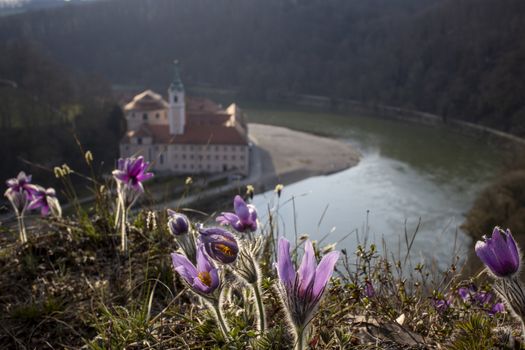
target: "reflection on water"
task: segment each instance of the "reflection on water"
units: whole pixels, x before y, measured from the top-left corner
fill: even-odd
[[[355,167],[333,175],[310,178],[286,187],[280,201],[281,231],[293,239],[296,230],[299,235],[308,234],[314,239],[318,239],[331,232],[323,243],[335,242],[354,232],[337,247],[354,251],[357,245],[356,232],[361,236],[367,221],[371,240],[380,246],[383,239],[391,253],[404,255],[405,250],[405,227],[410,237],[422,219],[417,236],[412,249],[412,257],[423,257],[427,263],[434,258],[443,266],[450,262],[454,247],[462,248],[460,255],[464,256],[466,248],[470,247],[471,239],[459,230],[464,215],[480,191],[496,173],[501,161],[495,148],[481,140],[456,133],[445,127],[429,127],[416,124],[354,116],[271,108],[254,108],[247,111],[250,121],[268,123],[335,136],[355,145],[363,154],[362,161]],[[254,201],[258,207],[265,207],[268,202],[274,201],[273,192],[257,195]],[[291,200],[294,196],[295,216]]]

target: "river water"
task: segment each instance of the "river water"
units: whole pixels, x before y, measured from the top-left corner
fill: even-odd
[[[472,246],[472,239],[459,229],[466,213],[481,190],[496,176],[503,162],[496,146],[482,139],[458,133],[446,126],[427,126],[413,123],[373,118],[358,115],[329,113],[286,107],[253,106],[246,109],[249,121],[284,126],[303,131],[312,132],[340,139],[353,145],[364,155],[357,166],[335,174],[309,178],[286,186],[279,201],[272,191],[256,195],[253,202],[258,208],[279,207],[279,231],[291,240],[295,240],[296,235],[308,234],[312,239],[322,241],[322,245],[338,242],[337,249],[346,248],[349,253],[355,251],[357,245],[366,239],[377,244],[381,251],[385,246],[390,256],[403,258],[407,251],[406,237],[410,240],[420,222],[410,255],[413,261],[427,263],[436,262],[439,267],[446,268],[454,256],[466,257]],[[266,215],[259,209],[263,222]]]

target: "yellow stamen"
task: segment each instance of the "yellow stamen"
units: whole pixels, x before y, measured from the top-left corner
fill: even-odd
[[[232,249],[229,247],[223,244],[217,244],[216,247],[218,249],[224,254],[228,256],[233,256],[235,255]]]
[[[212,279],[210,273],[206,271],[204,271],[198,273],[198,277],[201,281],[203,283],[207,286],[210,287],[212,283]]]

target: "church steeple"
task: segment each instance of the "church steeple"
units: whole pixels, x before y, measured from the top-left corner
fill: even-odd
[[[180,77],[180,65],[178,60],[173,61],[174,67],[174,73],[173,80],[170,85],[169,89],[171,90],[178,91],[184,91],[184,87],[182,81]]]
[[[168,111],[169,126],[171,135],[183,134],[186,120],[185,109],[185,93],[183,84],[180,75],[180,70],[179,63],[176,59],[174,62],[174,75],[173,80],[170,85],[168,91],[169,104]]]

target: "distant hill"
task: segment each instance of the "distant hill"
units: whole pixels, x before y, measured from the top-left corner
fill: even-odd
[[[84,148],[91,150],[97,159],[97,164],[103,162],[110,168],[118,154],[118,142],[122,135],[122,113],[113,100],[107,82],[95,76],[71,72],[55,61],[36,46],[22,40],[9,43],[0,43],[0,111],[0,148],[2,152],[2,167],[0,167],[0,181],[15,176],[21,169],[34,174],[36,178],[45,179],[51,183],[54,179],[52,168],[67,163],[71,168],[82,171],[87,171],[82,152],[77,144],[77,138]]]
[[[43,12],[34,12],[3,18],[0,22],[0,41],[8,42],[22,38],[36,42],[59,62],[82,72],[97,72],[114,83],[167,86],[171,62],[175,57],[182,61],[185,81],[191,84],[205,83],[221,87],[238,87],[247,96],[259,99],[280,91],[316,94],[389,104],[419,109],[487,125],[525,136],[525,68],[523,64],[525,56],[525,2],[517,0],[247,0],[114,0],[80,6],[66,6]]]

